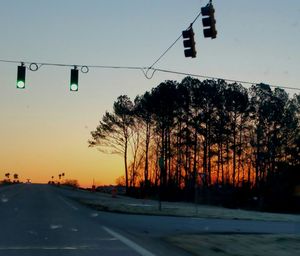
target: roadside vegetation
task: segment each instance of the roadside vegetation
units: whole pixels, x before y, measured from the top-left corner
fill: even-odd
[[[0,182],[0,186],[1,184],[3,185],[16,184],[20,183],[19,176],[20,175],[16,173],[12,174],[8,172],[7,173],[6,172],[4,176],[6,177],[1,181]]]
[[[126,95],[120,95],[113,104],[113,111],[105,113],[96,129],[92,131],[88,146],[98,148],[101,152],[122,155],[124,162],[124,176],[117,180],[126,187],[127,194],[137,197],[159,198],[165,200],[180,200],[219,205],[228,207],[283,212],[300,212],[300,109],[300,94],[290,95],[282,88],[273,88],[265,84],[254,85],[247,89],[236,83],[230,84],[222,80],[200,80],[186,76],[181,82],[167,81],[161,83],[150,91],[136,97],[133,101]]]

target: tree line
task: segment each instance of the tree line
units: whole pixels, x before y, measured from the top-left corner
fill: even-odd
[[[258,190],[264,187],[272,178],[286,169],[299,169],[300,163],[300,95],[296,94],[290,97],[284,89],[271,87],[264,83],[253,85],[248,89],[237,83],[228,83],[223,80],[207,80],[201,81],[191,77],[186,77],[180,82],[167,80],[161,83],[150,91],[136,97],[133,101],[126,95],[120,95],[113,104],[113,110],[104,114],[95,130],[91,132],[91,138],[88,143],[92,147],[96,147],[103,152],[123,155],[124,162],[124,175],[126,188],[139,187],[146,188],[159,187],[166,191],[186,191],[190,197],[198,187],[209,188],[213,186],[237,188],[244,187]]]
[[[13,175],[13,181],[10,180],[11,173],[7,172],[9,173],[5,173],[5,179],[1,182],[4,183],[11,183],[11,182],[15,183],[19,183],[19,174],[15,173]]]

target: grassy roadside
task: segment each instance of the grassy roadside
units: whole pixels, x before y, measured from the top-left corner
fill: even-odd
[[[163,202],[161,212],[158,208],[158,202],[150,200],[147,201],[122,197],[113,198],[110,196],[103,196],[100,198],[89,198],[77,196],[72,198],[80,203],[88,206],[96,210],[113,212],[137,214],[171,216],[206,218],[231,219],[248,220],[277,221],[300,222],[300,215],[286,214],[269,213],[250,211],[235,209],[230,209],[219,207],[203,205],[198,205],[187,203],[179,203]]]
[[[277,235],[229,234],[194,234],[192,235],[180,235],[166,238],[167,241],[173,245],[185,250],[193,255],[200,256],[207,256],[205,255],[214,256],[291,256],[300,255],[300,235]]]
[[[167,242],[184,250],[196,256],[268,256],[289,256],[300,255],[300,235],[272,234],[218,234],[207,233],[203,234],[182,234],[163,238]],[[78,193],[69,196],[74,200],[97,210],[103,211],[123,213],[173,216],[228,219],[251,220],[277,221],[300,222],[300,215],[268,213],[249,211],[202,205],[195,206],[195,204],[185,203],[162,202],[162,210],[158,211],[158,202],[153,200],[143,200],[122,196],[113,197],[107,194],[97,193]]]

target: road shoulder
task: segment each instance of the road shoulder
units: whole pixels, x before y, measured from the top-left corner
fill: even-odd
[[[166,238],[166,241],[173,245],[182,249],[194,255],[200,256],[204,255],[217,256],[221,255],[226,256],[238,255],[241,256],[283,256],[281,255],[290,256],[299,255],[300,249],[300,235],[274,234],[188,234],[186,235],[171,236]]]

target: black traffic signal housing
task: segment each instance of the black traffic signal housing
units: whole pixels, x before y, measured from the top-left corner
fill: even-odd
[[[190,57],[195,58],[197,53],[195,47],[194,33],[192,27],[189,28],[189,29],[182,31],[182,35],[184,40],[183,39],[183,44],[185,49],[184,51],[185,57]]]
[[[201,12],[202,16],[207,16],[202,19],[202,21],[204,29],[203,28],[204,37],[207,38],[215,39],[217,35],[217,31],[215,25],[216,25],[216,21],[214,16],[215,10],[212,4],[210,3],[204,7],[201,8]]]
[[[22,65],[18,66],[17,73],[17,81],[16,85],[17,89],[25,89],[25,82],[26,72],[26,68],[23,63]]]
[[[72,70],[71,68],[70,84],[70,91],[78,91],[78,81],[79,75],[78,70],[75,66]]]

